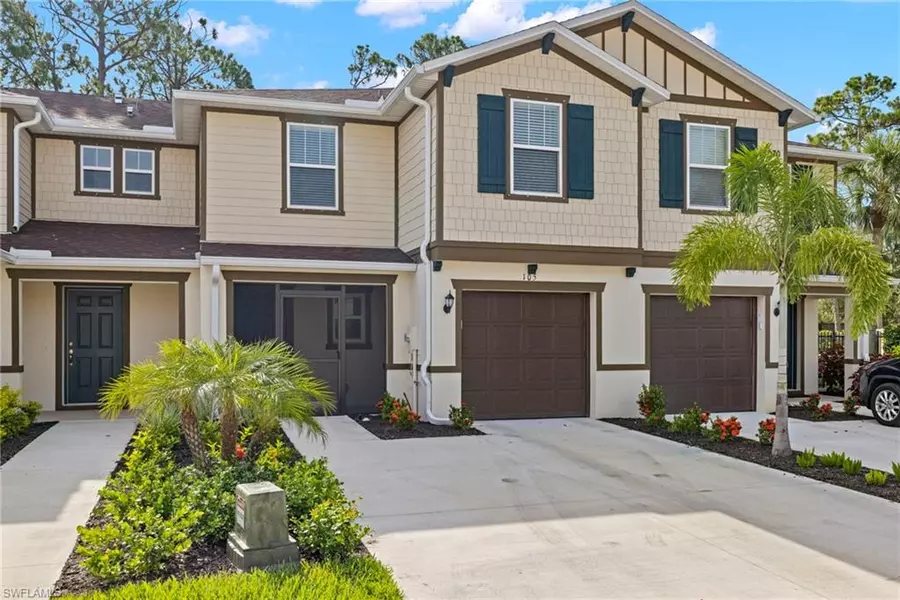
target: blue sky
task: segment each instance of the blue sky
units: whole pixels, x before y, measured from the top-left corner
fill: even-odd
[[[470,45],[535,23],[539,18],[570,16],[605,2],[500,0],[272,0],[268,1],[188,1],[187,8],[205,14],[219,29],[221,46],[235,53],[252,72],[256,88],[347,87],[351,49],[357,44],[368,44],[388,57],[406,49],[422,32],[458,32]],[[687,30],[697,30],[719,50],[810,107],[817,95],[841,88],[848,77],[868,72],[900,78],[900,0],[883,2],[645,2],[651,8]],[[793,132],[792,139],[803,139],[803,132]]]

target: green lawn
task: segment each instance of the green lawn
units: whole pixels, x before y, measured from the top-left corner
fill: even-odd
[[[403,596],[393,579],[390,570],[373,558],[367,557],[355,557],[342,562],[304,563],[296,567],[275,571],[254,571],[250,573],[210,576],[182,581],[170,580],[159,583],[131,584],[105,592],[76,597],[80,599],[106,600],[159,599],[184,598],[194,600],[237,598],[300,600],[356,600],[369,599],[400,600]]]

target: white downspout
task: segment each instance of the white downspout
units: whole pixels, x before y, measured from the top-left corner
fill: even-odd
[[[42,117],[41,113],[37,112],[32,120],[22,122],[14,126],[13,133],[13,195],[14,199],[13,206],[13,224],[11,231],[14,233],[18,231],[21,225],[20,210],[21,201],[20,178],[20,131],[37,124],[41,121]],[[36,191],[32,190],[32,195]]]
[[[211,317],[210,330],[212,341],[221,341],[220,336],[220,306],[219,297],[220,291],[221,269],[219,264],[213,264],[212,269],[211,304],[210,319]]]
[[[432,404],[433,394],[432,383],[428,370],[431,364],[432,356],[432,263],[427,253],[427,249],[431,236],[431,214],[432,206],[431,183],[431,162],[430,158],[432,154],[431,135],[431,107],[429,103],[413,95],[409,87],[405,87],[404,91],[406,98],[410,101],[424,109],[425,130],[424,135],[424,189],[423,236],[419,249],[421,263],[425,271],[425,300],[424,304],[425,322],[425,336],[424,349],[425,353],[420,368],[421,379],[425,387],[423,414],[428,422],[437,425],[449,425],[451,420],[438,417],[432,412]]]

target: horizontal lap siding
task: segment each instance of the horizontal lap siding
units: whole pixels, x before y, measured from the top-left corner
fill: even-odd
[[[398,183],[399,209],[398,213],[399,247],[405,251],[411,250],[420,243],[423,227],[422,221],[424,206],[424,139],[424,109],[419,108],[400,126],[398,142],[398,168],[399,178]]]
[[[275,117],[209,112],[207,116],[206,240],[224,242],[359,246],[393,246],[394,191],[393,127],[347,124],[344,128],[344,216],[330,215],[289,214],[281,212],[283,180],[281,148],[282,121]]]

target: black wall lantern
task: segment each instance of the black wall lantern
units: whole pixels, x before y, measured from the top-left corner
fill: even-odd
[[[625,274],[627,278],[631,278],[635,276],[636,272],[636,267],[626,267],[625,272]]]
[[[446,314],[450,313],[453,307],[454,301],[455,299],[452,293],[452,291],[448,291],[448,294],[445,296],[443,309]]]

